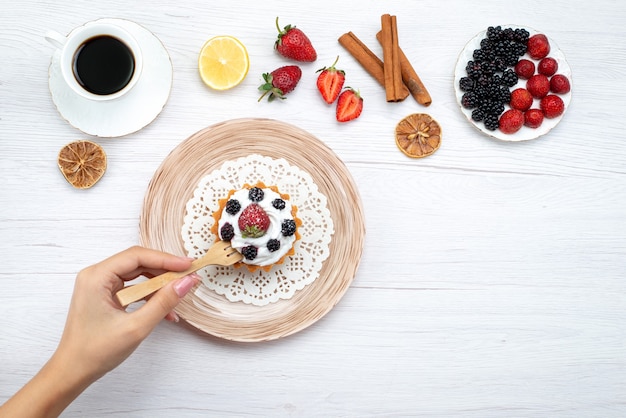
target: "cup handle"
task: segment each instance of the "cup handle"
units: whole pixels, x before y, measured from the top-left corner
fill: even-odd
[[[45,35],[45,39],[51,44],[57,48],[59,49],[63,48],[64,45],[67,39],[67,38],[57,32],[53,31],[48,31]]]

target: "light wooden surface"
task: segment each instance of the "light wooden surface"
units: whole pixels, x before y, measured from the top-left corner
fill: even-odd
[[[54,350],[62,330],[76,271],[138,242],[138,217],[146,187],[158,165],[179,142],[212,123],[239,117],[268,117],[292,123],[321,138],[345,161],[360,189],[365,211],[367,234],[363,258],[355,281],[337,307],[313,326],[285,339],[259,344],[230,343],[164,322],[124,364],[88,389],[65,413],[65,417],[327,416],[626,417],[626,121],[626,4],[618,1],[422,1],[212,2],[195,0],[165,1],[51,2],[8,0],[0,16],[0,236],[0,402],[10,396],[38,370]],[[103,179],[89,191],[72,190],[56,167],[56,154],[66,142],[89,137],[64,122],[53,105],[46,81],[52,49],[42,37],[49,28],[65,33],[82,23],[102,17],[122,17],[144,25],[164,42],[174,65],[174,85],[166,108],[152,124],[137,133],[119,139],[96,139],[108,153],[109,167]],[[573,71],[573,100],[562,123],[543,139],[522,143],[503,143],[485,137],[468,124],[455,103],[452,78],[456,58],[466,42],[489,25],[522,24],[548,33],[564,52]],[[398,15],[399,43],[434,98],[427,109],[410,98],[400,103],[386,103],[384,90],[338,45],[337,37],[351,30],[380,55],[376,36],[383,12]],[[303,65],[303,81],[284,103],[257,103],[261,74],[286,63],[272,52],[275,16],[308,32],[319,52],[318,62]],[[233,34],[244,42],[251,56],[250,73],[242,85],[228,92],[213,92],[202,86],[195,65],[202,42],[217,34]],[[366,108],[358,121],[340,126],[314,89],[315,70],[331,64],[338,54],[350,86],[361,89]],[[423,161],[406,158],[392,141],[395,123],[408,114],[424,110],[443,126],[443,146]]]

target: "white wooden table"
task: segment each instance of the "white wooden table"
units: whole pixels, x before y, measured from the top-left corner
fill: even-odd
[[[266,117],[292,123],[319,137],[347,164],[359,188],[365,211],[367,234],[361,265],[352,285],[336,308],[312,326],[292,336],[267,343],[231,343],[164,322],[124,364],[88,389],[63,415],[69,417],[321,416],[626,417],[626,129],[626,5],[615,1],[421,1],[320,1],[307,3],[180,0],[176,2],[7,1],[0,16],[0,244],[0,402],[9,397],[39,369],[55,349],[63,327],[76,272],[82,268],[138,242],[138,220],[143,197],[154,171],[173,148],[193,133],[216,122],[241,117]],[[42,36],[50,28],[65,33],[84,22],[103,17],[125,18],[141,24],[158,36],[170,53],[174,70],[173,88],[165,109],[153,123],[136,133],[116,139],[93,138],[73,128],[60,117],[48,92],[48,70],[52,49]],[[489,139],[471,126],[458,109],[453,92],[453,67],[464,44],[478,32],[494,24],[522,24],[548,33],[565,53],[573,72],[574,98],[562,122],[544,138],[521,143],[508,143]],[[353,31],[378,54],[382,53],[375,37],[383,12],[398,16],[400,44],[432,94],[433,104],[425,109],[410,98],[400,103],[386,103],[383,90],[336,41],[343,32]],[[308,32],[319,53],[318,62],[305,65],[302,83],[284,103],[257,103],[261,74],[286,63],[272,52],[275,16]],[[221,94],[203,87],[197,73],[197,54],[204,41],[217,34],[233,34],[245,43],[252,59],[249,75],[239,87]],[[88,191],[75,190],[64,181],[55,163],[60,147],[76,139],[96,139],[108,153],[109,167],[102,181]],[[339,53],[351,87],[359,88],[366,101],[361,119],[341,126],[314,90],[315,70],[331,64]],[[427,112],[441,123],[444,133],[442,147],[429,158],[413,161],[396,149],[392,132],[399,119],[413,112]]]

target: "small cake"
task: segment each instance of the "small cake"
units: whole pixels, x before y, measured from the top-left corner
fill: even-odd
[[[273,265],[283,263],[286,257],[294,254],[294,244],[300,237],[298,229],[301,224],[300,219],[296,217],[297,207],[291,203],[287,194],[281,194],[275,186],[268,187],[260,182],[253,186],[246,184],[241,190],[231,190],[226,198],[219,200],[219,209],[213,213],[215,221],[211,231],[221,240],[230,242],[232,247],[243,255],[242,261],[234,266],[246,265],[251,272],[261,268],[268,272]]]

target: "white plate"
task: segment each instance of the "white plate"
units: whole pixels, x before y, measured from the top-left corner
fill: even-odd
[[[559,123],[565,114],[569,106],[571,99],[572,89],[566,94],[558,95],[562,98],[565,105],[565,111],[560,117],[552,119],[544,118],[543,122],[539,128],[531,128],[524,126],[517,132],[513,134],[506,134],[497,129],[493,131],[486,129],[483,123],[473,121],[471,117],[472,109],[468,109],[462,106],[461,100],[464,93],[459,86],[459,80],[463,77],[467,76],[466,67],[468,61],[473,60],[473,54],[474,50],[480,48],[480,43],[482,39],[486,37],[487,29],[479,33],[467,43],[463,50],[460,54],[455,68],[454,79],[454,86],[457,102],[463,113],[471,124],[484,133],[491,137],[506,141],[523,141],[537,138],[547,133]],[[548,56],[554,58],[558,64],[557,74],[563,74],[569,79],[571,88],[573,87],[572,82],[571,69],[565,58],[564,54],[553,40],[548,37],[550,45],[550,52]],[[540,32],[526,26],[508,25],[500,25],[503,29],[508,28],[523,28],[527,30],[531,36]],[[510,89],[511,91],[521,87],[525,87],[527,80],[520,79],[517,84]],[[527,59],[533,61],[537,67],[538,61],[531,58],[526,54],[519,59]],[[539,108],[539,100],[534,98],[534,102],[531,108]],[[510,109],[507,103],[504,111]]]
[[[173,72],[171,60],[164,46],[154,34],[136,23],[121,19],[101,19],[97,22],[114,23],[123,27],[135,36],[140,45],[143,56],[143,74],[131,91],[120,98],[108,101],[91,101],[77,94],[64,82],[59,65],[60,53],[58,49],[53,53],[49,70],[49,87],[54,104],[63,118],[74,127],[88,134],[100,137],[118,137],[138,131],[153,121],[162,110],[169,97]]]
[[[213,171],[221,168],[225,161],[234,161],[254,153],[275,159],[283,158],[290,164],[309,174],[321,194],[327,197],[327,203],[333,223],[334,232],[328,247],[329,255],[314,281],[288,299],[284,299],[262,306],[238,302],[232,302],[201,284],[198,291],[190,292],[175,310],[187,324],[208,334],[234,341],[249,342],[267,341],[285,337],[305,329],[325,316],[342,298],[354,279],[361,259],[365,237],[365,223],[361,199],[354,180],[346,166],[324,142],[296,126],[272,119],[245,118],[220,122],[199,131],[180,143],[165,159],[155,173],[147,189],[140,218],[140,243],[145,246],[181,255],[186,254],[182,232],[187,205],[201,179]],[[302,228],[302,233],[316,234],[309,225]],[[299,247],[299,251],[312,251],[313,247]]]

